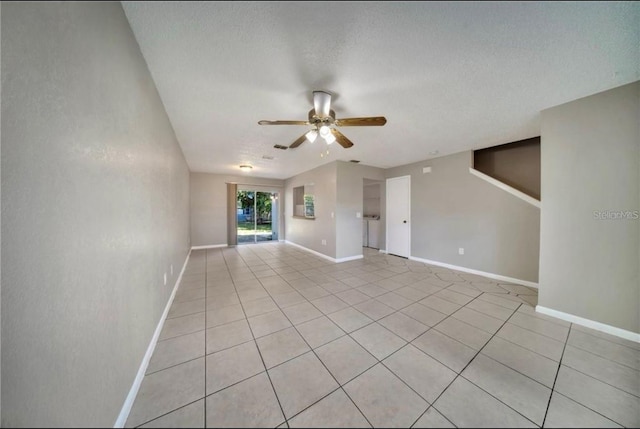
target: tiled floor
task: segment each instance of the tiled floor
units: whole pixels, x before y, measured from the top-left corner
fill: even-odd
[[[523,286],[498,283],[487,278],[415,262],[365,249],[365,259],[335,264],[287,244],[275,242],[218,249],[193,251],[126,426],[130,427],[540,427],[640,427],[640,345],[534,312],[538,291]]]

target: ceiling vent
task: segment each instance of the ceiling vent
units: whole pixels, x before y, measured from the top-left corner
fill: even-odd
[[[268,160],[273,160],[274,158],[273,156],[267,155],[263,155],[262,158]]]
[[[285,150],[289,148],[286,146],[281,145],[277,144],[273,146],[273,147],[278,149]]]
[[[358,163],[360,163],[360,161],[358,160],[350,160],[349,162],[357,164]]]

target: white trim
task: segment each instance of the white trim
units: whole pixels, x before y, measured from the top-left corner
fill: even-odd
[[[580,325],[628,340],[640,343],[640,333],[637,333],[612,326],[588,319],[555,310],[538,305],[535,308],[536,312],[551,316],[563,320]]]
[[[216,245],[212,245],[196,246],[192,246],[191,249],[192,250],[211,249],[214,248],[219,248],[228,247],[228,244],[218,244]]]
[[[335,259],[334,260],[336,263],[340,263],[350,261],[362,259],[365,257],[361,254],[362,255],[356,255],[354,256],[341,258]]]
[[[387,252],[386,249],[379,249],[379,252],[385,254],[389,253]]]
[[[542,207],[541,206],[541,202],[538,200],[508,185],[471,167],[469,169],[470,173],[507,192],[538,208]]]
[[[289,244],[307,251],[313,254],[328,260],[332,262],[338,263],[345,262],[353,260],[362,259],[364,255],[358,255],[337,259],[321,253],[305,247],[291,241],[285,240],[285,243]]]
[[[191,253],[191,249],[187,256],[165,308],[144,356],[135,379],[113,428],[123,428],[125,424],[137,395],[150,361],[170,308],[173,302],[176,293],[187,265]]]
[[[538,289],[538,283],[533,282],[501,275],[468,268],[426,259],[410,256],[409,255],[409,260],[421,262],[432,265],[434,265],[452,269],[468,273],[482,276],[494,279],[522,285]]]
[[[409,230],[407,248],[408,257],[410,256],[411,250],[412,231],[411,216],[411,175],[407,175],[403,176],[398,176],[385,179],[385,197],[386,201],[389,201],[389,188],[388,184],[390,180],[401,179],[408,178],[409,184],[409,201],[407,202],[408,206]],[[389,216],[385,216],[385,243],[388,244],[389,242]],[[388,253],[385,249],[384,253]]]

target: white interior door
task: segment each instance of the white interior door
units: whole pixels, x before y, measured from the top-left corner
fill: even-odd
[[[401,177],[391,178],[386,180],[386,210],[387,214],[386,219],[386,239],[387,253],[404,257],[410,256],[410,196],[410,176],[403,176]]]

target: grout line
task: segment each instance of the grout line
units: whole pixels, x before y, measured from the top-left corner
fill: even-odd
[[[553,382],[552,391],[548,401],[543,420],[541,427],[544,427],[544,423],[546,422],[546,419],[553,394],[559,373],[562,363],[562,359],[564,355],[566,348],[568,340],[573,324],[571,324],[567,333],[567,338],[565,341],[561,357],[558,363],[558,368],[556,371],[556,375]]]
[[[203,400],[204,402],[203,406],[204,410],[204,427],[207,428],[207,402],[206,398],[207,394],[207,303],[207,294],[208,272],[208,250],[205,250],[204,255],[205,274],[204,278],[205,294],[205,320],[204,324],[205,330],[204,353],[204,364],[205,368],[204,377],[204,396]]]
[[[278,396],[269,372],[267,368],[261,351],[257,343],[256,338],[248,318],[241,299],[239,298],[240,304],[247,324],[251,333],[253,340],[255,346],[257,350],[264,368],[266,374],[275,396],[284,419],[284,423],[287,423],[287,418],[283,408],[279,397]],[[234,288],[238,297],[239,297],[238,291],[234,281]],[[226,264],[228,270],[228,265],[223,255]]]

